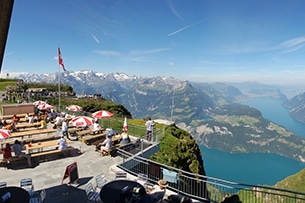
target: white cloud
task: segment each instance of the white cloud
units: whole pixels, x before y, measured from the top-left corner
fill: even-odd
[[[301,36],[301,37],[294,38],[289,40],[287,40],[281,43],[279,47],[282,49],[286,49],[280,53],[282,54],[294,52],[301,49],[305,46],[305,36]]]
[[[99,44],[100,44],[100,42],[96,36],[92,34],[91,33],[92,38]]]
[[[135,50],[130,52],[131,55],[144,55],[151,54],[155,53],[169,50],[169,48],[158,48],[160,49],[145,50]]]
[[[203,19],[199,21],[189,25],[183,27],[173,32],[168,34],[167,36],[172,36],[178,33],[191,27],[198,24],[202,23],[204,20],[205,19]]]
[[[94,52],[94,53],[106,56],[119,56],[120,54],[120,53],[116,51],[106,50],[97,50],[92,52]]]
[[[171,0],[166,1],[168,2],[169,7],[173,14],[179,18],[179,19],[183,20],[183,19],[178,13],[174,7]]]

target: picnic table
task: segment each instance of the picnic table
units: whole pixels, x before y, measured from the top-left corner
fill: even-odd
[[[82,128],[74,127],[68,127],[68,131],[69,135],[73,136],[77,134],[75,133],[82,130]]]
[[[84,137],[82,136],[88,135],[92,133],[92,130],[90,129],[86,130],[84,130],[76,132],[77,136],[82,139]]]
[[[92,141],[104,138],[106,134],[106,132],[102,132],[104,133],[94,134],[87,135],[85,136],[80,139],[81,141],[82,142],[86,144],[90,144],[91,141],[92,143]]]
[[[10,138],[14,138],[19,137],[24,138],[22,137],[28,136],[29,138],[33,135],[41,134],[46,133],[51,133],[56,132],[56,130],[51,128],[47,128],[45,129],[40,129],[30,130],[24,131],[12,132]]]
[[[24,123],[17,123],[15,126],[17,130],[21,129],[30,128],[36,128],[42,125],[41,124],[40,122],[28,123],[22,122]]]
[[[55,140],[44,141],[42,142],[32,143],[25,145],[26,147],[27,152],[28,150],[28,154],[32,154],[34,151],[41,152],[45,149],[50,148],[54,148],[58,147],[58,141],[57,139]],[[71,142],[70,140],[66,139],[67,143],[67,144]]]
[[[1,116],[3,120],[4,119],[9,119],[13,118],[14,114],[9,114],[11,115],[3,115]],[[24,118],[26,115],[26,113],[21,113],[23,114],[17,114],[15,115],[19,118]],[[29,113],[29,115],[34,115],[34,113]]]
[[[21,123],[28,122],[27,118],[23,117],[21,118],[19,118],[19,122],[17,123]],[[7,123],[11,123],[14,121],[11,119],[6,119]]]

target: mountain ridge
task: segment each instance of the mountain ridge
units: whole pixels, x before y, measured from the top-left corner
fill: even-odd
[[[238,125],[232,125],[227,123],[223,120],[220,122],[216,120],[220,118],[224,120],[224,116],[217,115],[217,113],[223,114],[223,111],[231,113],[225,106],[235,104],[242,100],[250,98],[249,93],[240,90],[231,84],[217,83],[192,83],[188,81],[181,81],[172,77],[151,77],[129,76],[124,73],[113,73],[109,74],[101,73],[86,70],[77,72],[65,72],[61,73],[62,83],[70,85],[74,88],[76,93],[84,93],[88,94],[101,93],[103,97],[110,100],[123,105],[129,110],[134,118],[145,118],[149,117],[174,121],[178,127],[184,129],[197,139],[200,144],[213,148],[236,153],[255,152],[277,153],[284,156],[303,161],[304,153],[299,151],[299,147],[292,149],[292,152],[284,151],[278,151],[275,143],[282,143],[279,141],[286,141],[285,136],[290,136],[290,132],[283,127],[275,124],[270,125],[260,117],[259,119],[247,114],[252,111],[250,107],[239,105],[237,109],[241,109],[244,115],[250,118],[259,121],[241,125],[242,121],[237,121]],[[258,96],[264,96],[268,95],[278,99],[286,100],[284,96],[279,89],[272,87],[271,90],[260,84],[250,92],[252,96],[256,91]],[[42,82],[56,82],[58,78],[55,72],[52,76],[35,74],[24,74],[19,77],[25,81]],[[259,129],[264,126],[263,132],[267,132],[275,136],[274,142],[268,142],[267,151],[259,145],[272,138],[268,135],[260,135],[258,131],[253,131],[251,136],[257,136],[256,141],[246,133],[242,134],[238,132],[245,132],[249,129],[249,125],[251,129]],[[207,139],[207,130],[216,129],[223,129],[227,132],[234,133],[226,139],[221,139],[224,132],[221,130],[214,130],[213,134],[218,140],[211,141],[212,138]],[[228,115],[228,119],[233,120],[237,118],[232,115]],[[296,139],[288,140],[290,144],[295,144]],[[240,145],[229,145],[225,142],[232,143],[236,142]],[[274,134],[275,129],[284,129]],[[266,127],[272,126],[273,131]],[[209,128],[206,127],[210,121]],[[214,145],[215,141],[219,144]],[[245,86],[250,84],[242,84]]]

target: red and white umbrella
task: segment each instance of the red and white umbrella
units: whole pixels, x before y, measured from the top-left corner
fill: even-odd
[[[111,114],[113,113],[106,111],[103,110],[95,112],[91,115],[95,118],[109,118],[114,116],[114,114]]]
[[[72,111],[82,111],[82,107],[81,107],[77,105],[70,105],[66,107],[67,110]]]
[[[0,140],[5,140],[9,138],[11,134],[12,133],[8,130],[2,129],[0,129]]]
[[[46,103],[44,104],[38,105],[38,107],[37,108],[41,110],[46,110],[51,109],[54,107],[51,105]]]
[[[127,117],[125,117],[123,126],[123,130],[125,131],[129,130],[128,129]]]
[[[80,127],[84,127],[92,125],[94,123],[94,119],[90,117],[84,116],[80,116],[73,118],[70,122],[75,126]]]
[[[33,105],[38,106],[43,104],[47,104],[45,103],[47,102],[39,100],[34,102],[33,101]]]

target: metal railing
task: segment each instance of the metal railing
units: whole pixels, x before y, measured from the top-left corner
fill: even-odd
[[[159,147],[158,143],[164,135],[164,130],[156,128],[153,134],[150,147],[144,150],[143,143],[146,142],[146,132],[144,126],[136,125],[129,125],[128,134],[137,136],[141,143],[137,146],[140,152],[136,155],[130,153],[123,149],[117,149],[118,155],[122,157],[123,159],[122,163],[118,165],[118,167],[135,176],[140,173],[147,174],[150,183],[156,184],[159,179],[166,178],[164,175],[164,170],[168,172],[172,175],[169,182],[169,189],[175,193],[188,196],[196,200],[204,202],[237,202],[239,201],[245,203],[294,203],[305,202],[305,193],[304,193],[266,186],[244,184],[196,174],[185,171],[147,159],[151,155],[158,151]],[[113,126],[117,125],[118,129],[124,124],[114,120],[110,119],[106,121],[109,126]]]
[[[150,183],[156,184],[158,180],[163,178],[167,180],[169,184],[169,190],[170,190],[178,194],[185,195],[202,202],[238,202],[238,200],[244,203],[294,203],[305,202],[305,193],[298,192],[282,189],[265,186],[253,185],[238,183],[201,175],[195,174],[185,171],[144,158],[155,152],[148,152],[151,150],[155,151],[159,149],[157,144],[147,149],[145,152],[141,152],[136,155],[130,153],[122,149],[118,149],[118,155],[122,157],[122,163],[118,165],[119,168],[135,176],[140,173],[147,174]]]

